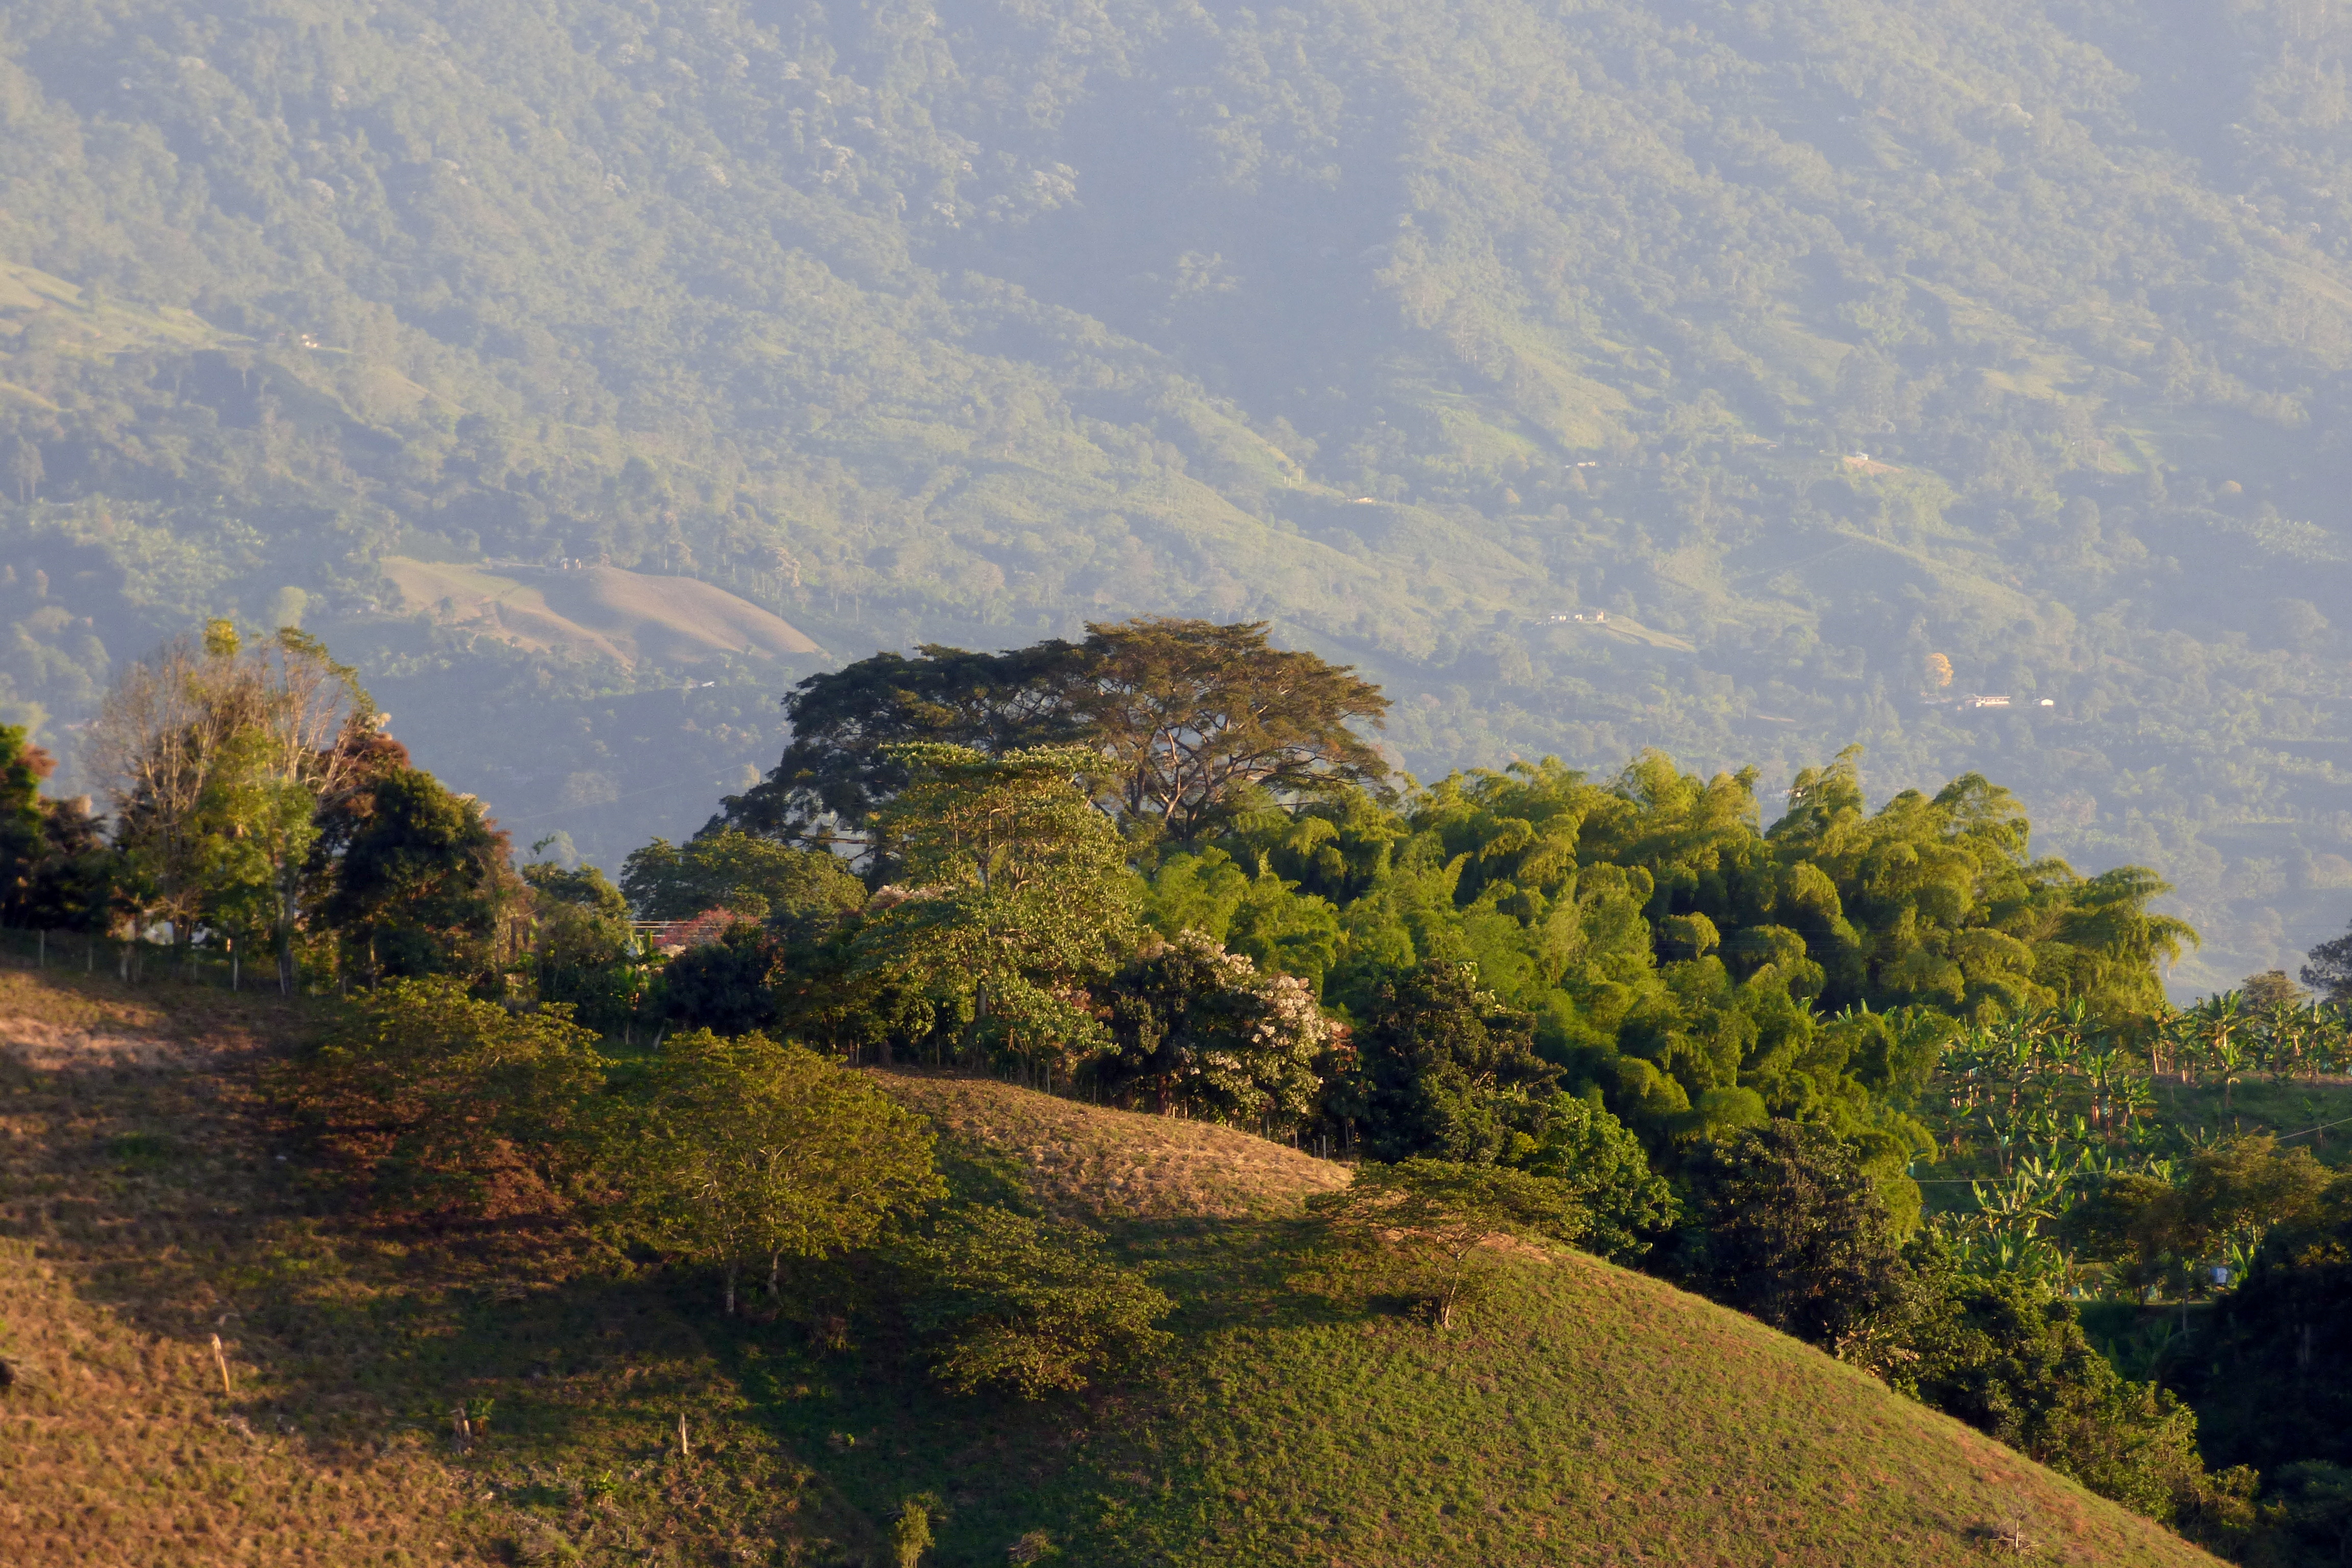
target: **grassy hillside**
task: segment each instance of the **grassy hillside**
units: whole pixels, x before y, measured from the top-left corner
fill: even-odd
[[[946,1507],[935,1563],[1974,1563],[2000,1531],[2022,1528],[2045,1563],[2142,1564],[2210,1562],[2156,1529],[1792,1342],[1651,1279],[1579,1257],[1522,1257],[1472,1326],[1447,1335],[1300,1289],[1281,1258],[1297,1200],[1336,1179],[1328,1166],[1240,1133],[1078,1107],[999,1084],[904,1076],[887,1081],[940,1121],[960,1184],[1097,1219],[1181,1302],[1165,1374],[1136,1388],[1016,1407],[942,1397],[909,1365],[886,1313],[809,1331],[806,1313],[721,1318],[709,1282],[641,1271],[533,1214],[440,1230],[355,1219],[255,1095],[260,1066],[310,1023],[302,1008],[214,993],[10,972],[0,985],[0,1350],[13,1372],[0,1402],[0,1521],[26,1564],[572,1562],[613,1563],[877,1563],[885,1523],[906,1497],[929,1491]],[[234,1392],[222,1393],[208,1337],[221,1333]],[[471,1447],[452,1441],[451,1410],[469,1412]]]
[[[1279,1144],[1217,1125],[1079,1104],[988,1079],[883,1072],[877,1080],[904,1103],[928,1116],[953,1147],[1010,1171],[1030,1199],[1046,1212],[1091,1222],[1273,1218],[1297,1215],[1303,1196],[1345,1186],[1345,1168]]]

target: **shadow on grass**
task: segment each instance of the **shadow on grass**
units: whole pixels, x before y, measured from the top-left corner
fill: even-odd
[[[287,1449],[317,1471],[363,1476],[372,1458],[394,1450],[437,1458],[466,1500],[451,1526],[489,1561],[529,1548],[592,1563],[771,1561],[820,1563],[867,1556],[881,1540],[875,1525],[818,1485],[814,1468],[757,1420],[708,1340],[772,1331],[724,1323],[706,1281],[645,1272],[553,1216],[397,1225],[372,1219],[352,1206],[341,1172],[311,1164],[263,1090],[267,1045],[160,1065],[44,1070],[0,1060],[0,1236],[27,1243],[83,1300],[133,1331],[203,1349],[218,1333],[234,1392],[219,1396],[217,1419]]]
[[[0,1235],[31,1242],[90,1301],[136,1330],[202,1348],[218,1332],[236,1385],[223,1415],[298,1447],[314,1466],[359,1468],[394,1446],[439,1457],[476,1500],[461,1526],[485,1555],[577,1552],[583,1561],[643,1562],[646,1552],[684,1552],[683,1561],[845,1561],[873,1552],[908,1496],[940,1499],[935,1563],[1002,1563],[1015,1542],[1097,1518],[1136,1483],[1130,1436],[1188,1395],[1197,1346],[1232,1327],[1338,1321],[1360,1314],[1289,1287],[1309,1229],[1293,1219],[1119,1220],[1107,1226],[1114,1250],[1180,1300],[1168,1360],[1133,1380],[1034,1402],[950,1395],[870,1278],[808,1271],[784,1306],[724,1317],[714,1280],[643,1268],[549,1215],[394,1223],[360,1212],[343,1171],[316,1160],[265,1092],[266,1072],[283,1039],[186,1064],[49,1072],[0,1063],[0,1111],[16,1135],[0,1142]],[[943,1141],[941,1166],[960,1200],[1034,1208],[1017,1161]]]

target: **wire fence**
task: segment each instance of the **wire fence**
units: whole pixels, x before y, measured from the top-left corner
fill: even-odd
[[[69,931],[28,930],[0,927],[0,962],[12,967],[110,976],[127,985],[167,982],[231,990],[278,990],[275,955],[266,952],[248,954],[208,945],[183,945]]]

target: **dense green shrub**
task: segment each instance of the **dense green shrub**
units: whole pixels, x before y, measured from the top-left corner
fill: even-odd
[[[1100,1378],[1133,1370],[1160,1352],[1169,1337],[1154,1324],[1174,1308],[1172,1300],[1108,1257],[1099,1237],[1078,1226],[1037,1220],[1000,1208],[976,1207],[955,1211],[930,1235],[906,1248],[915,1327],[930,1343],[934,1375],[947,1387],[963,1394],[998,1388],[1033,1400],[1051,1393],[1081,1391]]]

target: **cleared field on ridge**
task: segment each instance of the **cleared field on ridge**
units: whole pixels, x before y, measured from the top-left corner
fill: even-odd
[[[628,667],[647,660],[663,664],[696,664],[721,655],[771,658],[821,654],[818,645],[781,617],[720,588],[696,579],[636,573],[609,566],[507,575],[469,565],[386,557],[379,563],[385,576],[398,587],[407,607],[527,649],[583,658],[607,658]]]

